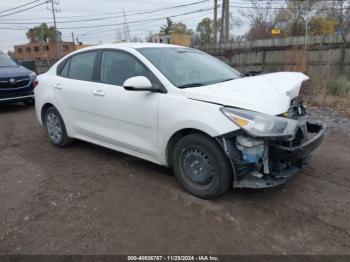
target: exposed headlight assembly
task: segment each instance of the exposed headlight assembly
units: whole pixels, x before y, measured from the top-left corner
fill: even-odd
[[[294,137],[298,127],[298,121],[281,117],[276,116],[272,116],[267,114],[246,110],[227,107],[223,107],[221,110],[229,119],[253,136],[262,137],[282,137],[286,136],[290,138]]]

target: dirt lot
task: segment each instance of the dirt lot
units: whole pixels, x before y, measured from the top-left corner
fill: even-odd
[[[315,155],[310,167],[287,184],[277,188],[266,190],[232,190],[221,199],[214,201],[204,201],[189,195],[177,183],[171,171],[139,159],[83,142],[77,142],[67,149],[57,149],[51,145],[35,118],[33,108],[20,105],[0,106],[0,254],[194,254],[350,254],[350,149],[349,120],[328,117],[329,127],[324,143]],[[316,115],[324,117],[326,113],[315,111]]]

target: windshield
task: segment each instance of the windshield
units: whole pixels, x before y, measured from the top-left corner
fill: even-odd
[[[14,67],[18,65],[7,55],[5,54],[1,54],[0,52],[0,67]]]
[[[219,60],[201,51],[188,48],[178,48],[166,47],[164,48],[142,48],[138,49],[146,58],[152,62],[154,66],[158,68],[176,87],[183,88],[202,86],[227,81],[241,77],[241,74]]]

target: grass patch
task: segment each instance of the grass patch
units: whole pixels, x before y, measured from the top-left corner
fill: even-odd
[[[348,79],[344,76],[338,76],[338,77],[331,79],[328,84],[328,90],[331,95],[340,96],[348,95],[350,92],[350,80]]]

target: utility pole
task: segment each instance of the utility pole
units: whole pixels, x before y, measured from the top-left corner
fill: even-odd
[[[224,42],[224,24],[225,16],[226,0],[222,0],[222,8],[221,21],[220,36],[219,40],[219,44],[223,44]]]
[[[213,23],[214,39],[214,47],[216,47],[217,43],[217,0],[214,0],[214,19]]]
[[[225,45],[228,43],[229,39],[229,0],[225,0],[225,36],[224,41]]]
[[[62,42],[60,34],[58,33],[56,19],[56,14],[55,14],[58,10],[57,8],[56,10],[55,4],[57,4],[60,2],[54,2],[54,0],[49,0],[51,3],[51,9],[53,16],[54,23],[54,27],[56,34],[56,39],[59,55],[60,59],[63,55],[61,40]],[[50,10],[49,7],[48,9]]]
[[[308,54],[307,56],[308,44],[308,31],[309,9],[309,0],[307,0],[306,3],[306,11],[305,28],[305,42],[304,40],[305,46],[305,71],[307,67],[307,60]]]
[[[72,42],[75,43],[75,41],[74,32],[71,32],[72,38]]]
[[[306,3],[306,12],[305,27],[305,50],[307,49],[308,41],[308,24],[309,20],[308,22],[309,18],[309,0],[307,0]]]
[[[125,22],[126,27],[127,37],[128,42],[130,42],[130,32],[128,24],[124,10],[125,9],[122,9]]]

